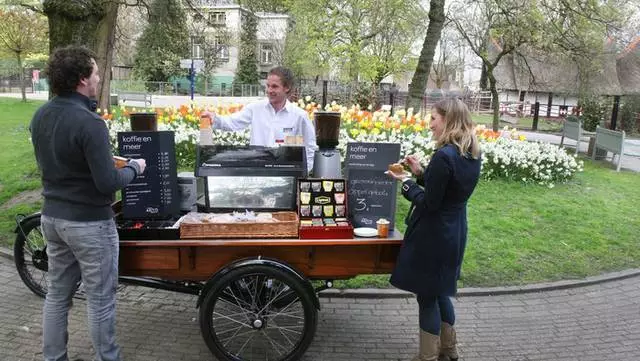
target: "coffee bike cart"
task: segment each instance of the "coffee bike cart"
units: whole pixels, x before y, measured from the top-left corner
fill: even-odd
[[[196,295],[201,333],[208,347],[219,361],[256,360],[297,360],[302,356],[312,341],[316,330],[320,306],[317,293],[331,286],[332,280],[347,279],[362,274],[384,274],[392,271],[402,238],[398,232],[392,232],[388,238],[316,239],[264,239],[134,240],[120,240],[120,282]],[[47,291],[46,278],[47,267],[46,246],[40,226],[40,214],[34,214],[18,220],[17,234],[14,249],[15,263],[19,274],[26,286],[39,296],[44,297]],[[314,280],[325,280],[324,284],[314,287]]]
[[[166,199],[177,196],[177,186],[173,190],[165,186],[177,184],[173,137],[172,132],[118,133],[119,153],[124,157],[127,149],[135,149],[138,157],[147,159],[147,177],[135,189],[145,189],[130,197],[123,191],[122,200],[113,205],[120,241],[119,280],[124,283],[196,295],[201,334],[210,350],[219,361],[298,360],[312,342],[316,330],[320,306],[317,293],[332,286],[332,282],[365,274],[388,274],[393,270],[402,241],[402,234],[393,230],[385,237],[360,238],[355,236],[349,221],[313,224],[312,217],[348,217],[346,179],[336,180],[333,194],[326,186],[334,183],[323,177],[310,183],[307,179],[305,148],[292,146],[273,149],[242,149],[200,145],[197,150],[193,185],[188,193],[196,195],[191,204],[200,212],[230,211],[257,208],[273,208],[275,217],[279,210],[294,210],[293,218],[282,221],[289,228],[265,228],[250,233],[251,224],[243,225],[233,233],[222,226],[202,233],[200,228],[189,229],[182,223],[175,228],[175,219],[136,221],[136,216],[147,211],[162,212],[152,205],[160,195]],[[19,275],[28,288],[43,298],[47,291],[47,265],[46,242],[42,233],[39,213],[16,218],[14,258]],[[330,149],[338,144],[340,116],[316,113],[316,135],[322,154],[316,151],[316,166],[323,160],[339,164],[339,155]],[[153,123],[155,114],[140,114],[139,119]],[[136,129],[135,119],[132,113],[132,129]],[[329,119],[318,123],[319,115]],[[324,164],[324,170],[331,170],[330,164]]]

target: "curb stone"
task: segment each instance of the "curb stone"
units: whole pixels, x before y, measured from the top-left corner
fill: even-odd
[[[539,283],[519,286],[464,288],[459,289],[456,297],[487,296],[532,293],[538,292],[560,290],[586,286],[640,276],[640,269],[630,269],[625,271],[613,272],[596,276],[587,277],[582,279],[564,280],[560,281]],[[396,289],[387,289],[366,288],[362,289],[328,289],[318,293],[318,297],[333,298],[407,298],[416,297],[413,293]],[[5,247],[0,247],[0,257],[7,258],[13,260],[13,252],[9,249]]]

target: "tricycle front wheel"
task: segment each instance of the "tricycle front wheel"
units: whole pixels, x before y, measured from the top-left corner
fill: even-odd
[[[46,251],[46,241],[41,228],[40,216],[37,216],[21,222],[14,244],[14,260],[18,273],[22,280],[29,289],[37,295],[44,298],[47,292],[47,281],[48,261]]]
[[[232,270],[220,278],[207,293],[200,308],[200,326],[203,337],[211,352],[221,361],[244,361],[270,360],[289,361],[299,359],[312,342],[317,325],[317,310],[314,303],[315,294],[309,291],[298,277],[284,270],[268,265],[249,265]]]

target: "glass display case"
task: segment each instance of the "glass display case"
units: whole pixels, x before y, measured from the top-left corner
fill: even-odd
[[[306,177],[306,159],[304,147],[292,146],[286,146],[273,148],[250,146],[235,147],[231,146],[199,146],[197,154],[197,165],[195,174],[198,182],[198,210],[205,212],[221,212],[250,210],[265,211],[284,211],[295,210],[297,206],[297,180]]]
[[[207,208],[213,208],[223,210],[240,210],[244,209],[259,210],[290,210],[295,209],[296,201],[296,195],[295,191],[296,183],[296,177],[255,176],[257,177],[246,176],[211,176],[206,178],[206,195],[204,191],[199,203],[205,205],[208,200],[208,204]]]

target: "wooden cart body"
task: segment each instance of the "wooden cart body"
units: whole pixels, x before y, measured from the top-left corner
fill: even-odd
[[[388,238],[318,239],[309,240],[297,239],[246,239],[170,240],[120,241],[120,272],[122,276],[151,277],[174,280],[206,281],[221,269],[239,259],[263,257],[278,260],[289,265],[310,279],[344,279],[363,274],[383,274],[392,272],[402,240],[402,235],[394,230]]]

